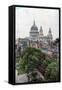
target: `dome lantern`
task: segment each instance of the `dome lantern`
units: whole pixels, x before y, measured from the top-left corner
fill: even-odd
[[[38,30],[38,28],[35,23],[35,19],[31,28],[31,30]]]

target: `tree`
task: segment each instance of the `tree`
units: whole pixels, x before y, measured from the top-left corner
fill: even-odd
[[[52,58],[53,59],[48,58],[50,59],[46,58],[47,59],[43,60],[42,64],[44,67],[45,69],[50,63],[55,62],[56,62],[56,60]]]
[[[59,63],[57,62],[54,62],[50,63],[47,67],[45,72],[45,76],[46,80],[53,81],[55,81],[59,80]]]
[[[59,40],[60,42],[59,38],[56,38],[56,40],[54,40],[53,45],[55,45],[59,44]]]
[[[44,54],[38,49],[29,47],[25,49],[24,50],[21,55],[21,59],[20,59],[19,63],[18,67],[19,65],[18,70],[19,71],[24,71],[22,72],[27,73],[28,81],[30,81],[30,79],[29,74],[34,71],[39,64],[40,64]]]

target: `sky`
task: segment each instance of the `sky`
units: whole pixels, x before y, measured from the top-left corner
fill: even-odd
[[[54,40],[59,37],[59,11],[56,9],[44,9],[40,8],[42,9],[34,8],[28,8],[20,7],[16,7],[16,26],[15,24],[16,28],[16,38],[22,38],[29,37],[30,34],[29,34],[31,27],[33,24],[33,23],[35,19],[35,23],[38,28],[38,32],[39,31],[41,26],[42,26],[44,36],[46,36],[48,33],[50,27],[52,32],[53,37],[53,41]]]

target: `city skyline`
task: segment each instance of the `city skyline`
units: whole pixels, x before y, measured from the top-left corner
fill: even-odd
[[[49,29],[50,27],[52,32],[53,38],[54,41],[56,38],[59,38],[59,11],[57,10],[50,9],[52,10],[48,9],[43,9],[29,8],[23,8],[19,7],[21,8],[17,7],[16,10],[16,38],[22,38],[29,37],[29,33],[32,25],[33,25],[33,23],[34,19],[37,27],[38,27],[38,31],[39,31],[41,26],[42,26],[44,36],[47,36]]]

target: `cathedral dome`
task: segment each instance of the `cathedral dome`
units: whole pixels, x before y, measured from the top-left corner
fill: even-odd
[[[35,24],[35,20],[31,28],[31,30],[38,30],[37,26]]]

